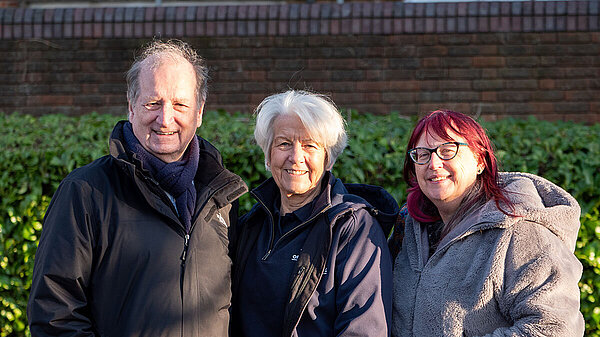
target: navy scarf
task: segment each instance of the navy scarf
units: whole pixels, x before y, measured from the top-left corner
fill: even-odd
[[[195,210],[196,194],[196,190],[193,181],[198,168],[199,158],[199,146],[197,137],[194,136],[187,149],[180,161],[169,163],[164,162],[146,150],[135,136],[132,129],[131,123],[127,122],[124,126],[123,131],[125,142],[128,149],[132,152],[137,155],[141,162],[143,168],[148,170],[152,176],[166,192],[175,198],[175,203],[180,219],[185,226],[186,233],[189,233],[191,226],[191,219]]]

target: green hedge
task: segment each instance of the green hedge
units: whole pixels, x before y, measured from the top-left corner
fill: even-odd
[[[0,114],[0,122],[3,126],[4,136],[0,138],[0,282],[0,336],[27,335],[26,307],[34,257],[41,228],[42,219],[51,197],[60,182],[71,170],[107,153],[107,138],[119,117],[93,114],[80,117],[53,115],[36,118],[29,116]],[[582,223],[576,253],[585,268],[581,284],[581,309],[586,319],[586,336],[600,337],[600,198],[600,124],[591,126],[569,123],[553,123],[534,120],[506,120],[483,123],[495,144],[503,170],[529,172],[541,175],[566,188],[582,205]],[[405,199],[406,186],[402,180],[402,166],[408,134],[416,121],[392,116],[358,116],[347,113],[348,127],[350,138],[349,146],[334,167],[334,173],[347,182],[363,182],[384,186],[402,203]],[[262,152],[251,140],[253,122],[250,116],[207,111],[199,134],[210,140],[221,150],[227,167],[242,176],[249,186],[255,186],[266,177]],[[247,195],[241,198],[241,210],[248,210],[253,201]]]

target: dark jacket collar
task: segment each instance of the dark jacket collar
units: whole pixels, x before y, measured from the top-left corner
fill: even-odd
[[[272,213],[274,204],[281,196],[279,188],[272,177],[269,178],[260,185],[251,191],[251,193],[256,200],[264,207],[268,208]],[[331,204],[331,197],[330,199],[332,185],[337,179],[327,170],[321,183],[326,185],[321,187],[322,190],[312,202],[311,200],[312,207],[307,218],[309,218],[321,212]]]
[[[197,136],[199,145],[199,163],[197,172],[195,176],[194,181],[200,194],[197,196],[198,202],[210,196],[214,197],[218,207],[222,207],[230,203],[247,191],[247,187],[240,177],[232,173],[223,167],[221,154],[211,143],[201,137]],[[122,166],[133,175],[140,174],[148,181],[156,185],[159,185],[150,175],[149,171],[143,168],[140,159],[126,148],[123,133],[123,126],[128,121],[122,120],[117,123],[112,132],[109,143],[109,149],[111,156],[117,159]]]
[[[379,221],[386,235],[389,233],[396,219],[400,209],[396,201],[384,188],[377,186],[362,184],[345,184],[335,177],[330,171],[326,171],[323,180],[326,185],[313,203],[309,218],[315,216],[327,208],[332,208],[327,211],[329,219],[333,219],[340,214],[350,209],[367,208]],[[280,191],[273,178],[269,178],[260,185],[251,191],[252,196],[257,199],[262,206],[262,208],[267,207],[271,212],[273,203],[276,198],[280,198]],[[257,211],[256,207],[250,213]],[[248,226],[254,223],[248,222]]]

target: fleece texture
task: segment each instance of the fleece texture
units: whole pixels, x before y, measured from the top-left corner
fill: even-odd
[[[580,207],[575,199],[565,191],[546,179],[528,173],[500,173],[501,183],[508,192],[508,196],[515,204],[515,217],[500,212],[494,201],[488,202],[464,218],[440,243],[434,254],[428,260],[427,255],[425,226],[408,216],[402,248],[395,261],[392,330],[392,335],[397,337],[414,336],[559,336],[563,337],[584,336],[584,321],[579,309],[579,294],[578,284],[582,271],[582,265],[573,254],[579,226]]]

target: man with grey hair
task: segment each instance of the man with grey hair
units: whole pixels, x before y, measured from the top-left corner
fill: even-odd
[[[30,329],[33,336],[227,336],[231,295],[231,260],[229,256],[229,227],[237,221],[237,198],[248,190],[241,178],[224,168],[220,154],[209,142],[194,134],[201,124],[206,92],[207,71],[203,60],[186,44],[180,41],[154,41],[145,48],[127,73],[129,114],[128,121],[118,121],[110,137],[110,154],[70,173],[61,183],[48,208],[36,257],[28,309]]]

